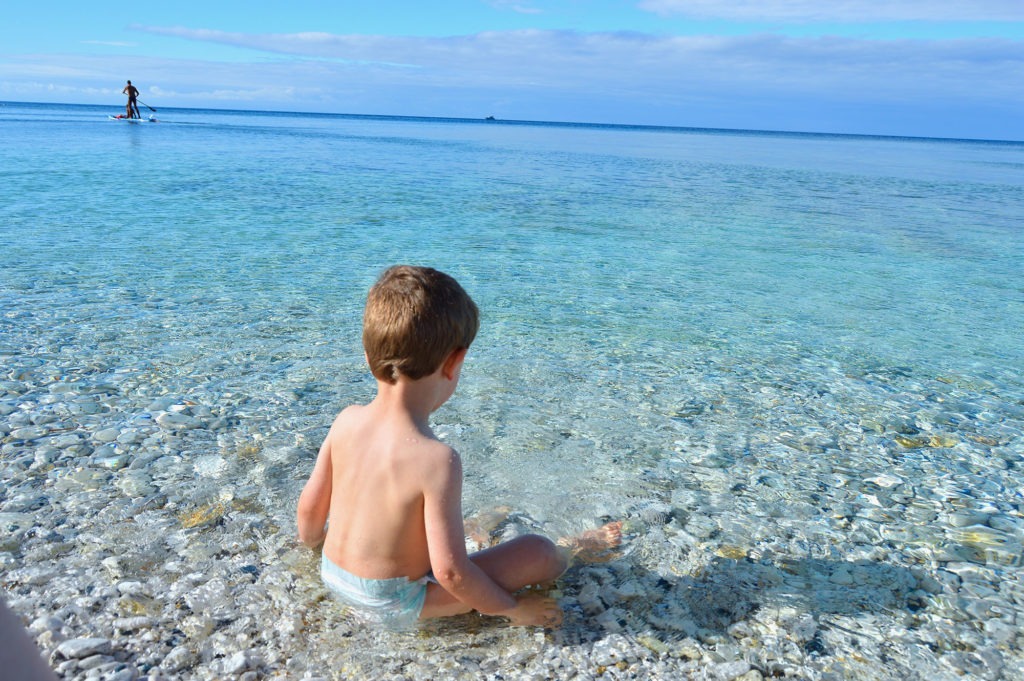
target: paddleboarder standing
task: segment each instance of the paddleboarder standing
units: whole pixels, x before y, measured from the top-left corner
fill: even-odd
[[[126,85],[122,92],[128,95],[128,102],[126,107],[128,118],[141,118],[141,114],[139,112],[137,101],[139,90],[128,80]]]

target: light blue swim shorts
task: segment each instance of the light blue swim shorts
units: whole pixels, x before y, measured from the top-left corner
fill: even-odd
[[[352,574],[335,564],[323,553],[321,563],[321,577],[328,589],[343,603],[350,606],[355,616],[369,623],[382,625],[390,629],[400,630],[413,628],[417,622],[425,601],[427,584],[435,581],[430,574],[412,582],[404,577],[385,579],[365,579]]]

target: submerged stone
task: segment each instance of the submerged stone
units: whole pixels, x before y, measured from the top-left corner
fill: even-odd
[[[187,529],[215,524],[223,517],[227,509],[224,503],[220,502],[210,503],[179,515],[179,519],[183,528]]]

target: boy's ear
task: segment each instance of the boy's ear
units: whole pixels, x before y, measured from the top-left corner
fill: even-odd
[[[467,353],[467,348],[459,348],[451,352],[442,365],[442,374],[447,380],[451,380],[456,376],[461,365],[464,361]]]

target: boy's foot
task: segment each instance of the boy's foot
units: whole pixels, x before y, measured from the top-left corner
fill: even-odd
[[[477,514],[466,519],[464,523],[464,530],[467,536],[481,548],[487,548],[495,544],[494,532],[511,514],[513,508],[506,506],[500,506],[490,511]]]
[[[560,539],[557,543],[569,550],[572,559],[592,563],[607,562],[615,558],[619,555],[613,550],[620,546],[622,539],[622,521],[613,521],[599,528],[587,531],[579,535]]]

